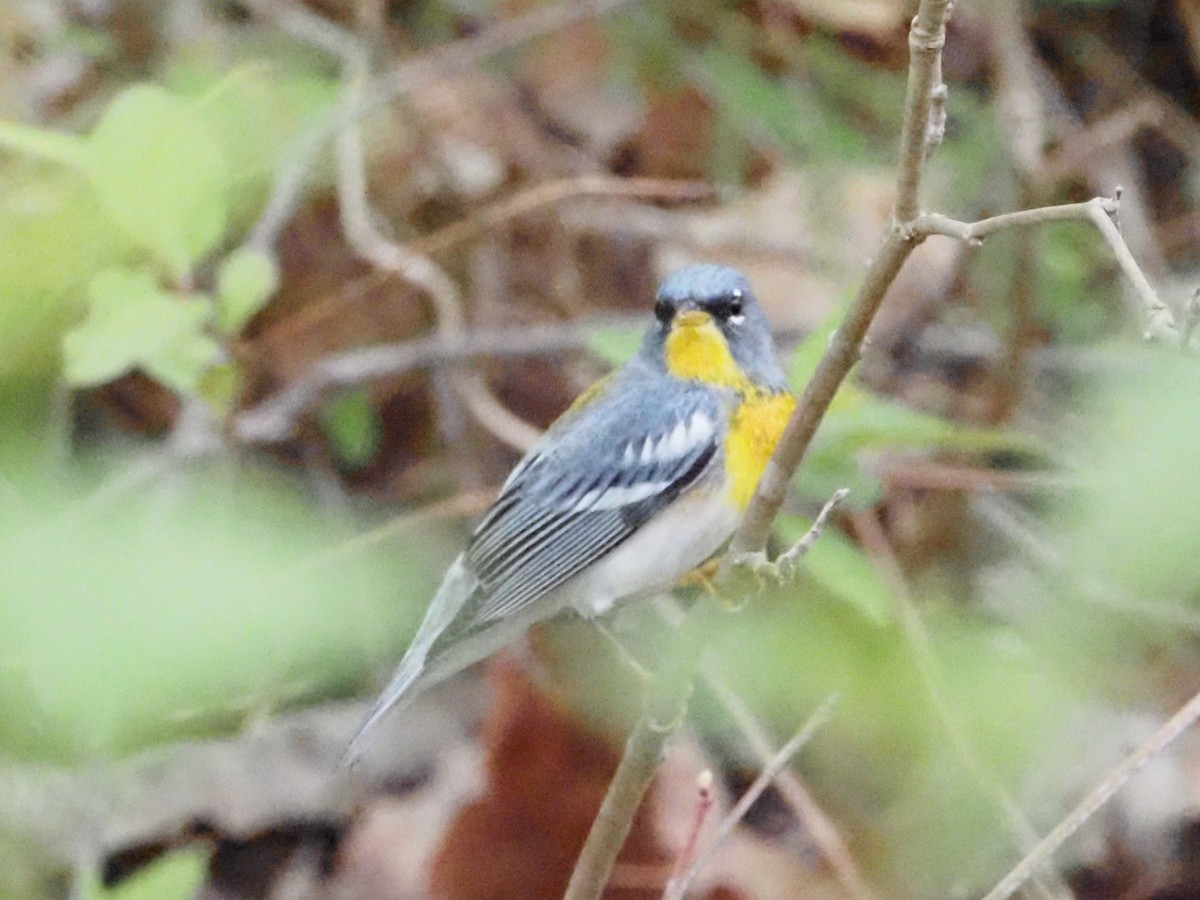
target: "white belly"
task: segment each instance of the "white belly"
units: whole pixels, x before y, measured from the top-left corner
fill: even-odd
[[[740,514],[722,490],[708,491],[702,490],[679,499],[592,568],[569,582],[561,589],[578,611],[587,617],[605,613],[617,600],[652,589],[668,587],[681,576],[710,558],[732,534],[740,519]]]

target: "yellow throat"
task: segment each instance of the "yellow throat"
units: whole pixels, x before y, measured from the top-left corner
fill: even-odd
[[[732,416],[724,447],[725,465],[730,484],[730,499],[739,510],[745,509],[754,493],[767,463],[796,403],[789,392],[772,392],[758,385],[743,373],[732,356],[724,336],[708,314],[697,310],[685,310],[676,315],[665,343],[665,358],[668,371],[677,377],[733,389],[738,394],[739,402]]]

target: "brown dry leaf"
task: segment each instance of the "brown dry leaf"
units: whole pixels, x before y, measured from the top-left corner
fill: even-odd
[[[487,757],[488,786],[485,795],[461,811],[437,854],[432,875],[433,895],[440,900],[544,900],[560,899],[619,758],[614,748],[586,731],[536,689],[514,661],[500,657],[493,662],[489,673],[496,696],[484,734]],[[660,867],[665,880],[668,863],[659,846],[651,816],[643,804],[621,856],[621,866]],[[647,900],[661,894],[662,879],[652,879],[650,884],[629,888],[611,888],[605,895],[608,900]]]
[[[702,92],[694,87],[689,86],[670,93],[659,91],[648,92],[648,104],[642,125],[623,149],[625,157],[620,167],[623,174],[653,177],[704,180],[709,175],[713,119],[714,115],[711,105]]]

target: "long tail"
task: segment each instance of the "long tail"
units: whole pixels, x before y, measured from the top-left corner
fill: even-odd
[[[371,713],[352,738],[341,760],[340,767],[344,769],[353,767],[360,755],[366,737],[385,716],[406,707],[425,689],[453,672],[449,670],[441,671],[440,676],[422,679],[427,672],[427,658],[432,646],[453,621],[467,599],[477,589],[478,581],[468,570],[461,556],[449,569],[396,673],[380,696]]]
[[[390,682],[378,699],[371,713],[359,728],[349,743],[340,761],[340,768],[345,769],[353,768],[360,758],[364,740],[370,731],[389,713],[402,709],[414,700],[419,693],[412,689],[425,668],[424,653],[418,654],[409,653],[404,659]]]

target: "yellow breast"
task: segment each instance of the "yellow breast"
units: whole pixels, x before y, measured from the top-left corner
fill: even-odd
[[[740,404],[732,418],[724,448],[726,470],[730,480],[732,500],[739,510],[747,507],[757,487],[758,482],[794,408],[794,398],[788,393],[768,393],[744,375],[735,362],[723,337],[715,325],[710,322],[698,326],[673,328],[666,340],[666,357],[668,370],[677,377],[699,380],[722,387],[731,388],[739,395]]]
[[[745,395],[742,403],[733,415],[725,444],[725,464],[731,487],[731,498],[739,510],[744,510],[752,498],[767,463],[794,409],[795,399],[788,393],[769,394],[758,390]]]

